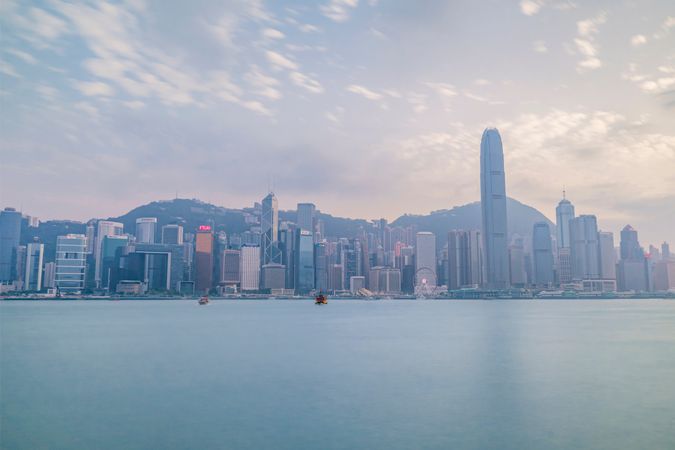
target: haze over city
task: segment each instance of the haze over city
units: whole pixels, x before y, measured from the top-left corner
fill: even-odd
[[[337,0],[318,3],[237,1],[200,3],[128,1],[117,4],[2,2],[2,126],[2,202],[42,218],[75,219],[116,216],[151,200],[193,197],[228,207],[242,207],[260,199],[271,184],[279,195],[281,209],[292,209],[297,202],[311,201],[330,214],[353,217],[393,219],[404,213],[423,213],[479,200],[479,140],[484,127],[497,126],[504,142],[507,194],[542,211],[552,220],[564,185],[578,212],[598,215],[602,229],[618,232],[627,222],[639,230],[643,242],[675,241],[672,215],[675,199],[675,6],[670,1],[636,2],[501,1],[487,2],[406,2]]]

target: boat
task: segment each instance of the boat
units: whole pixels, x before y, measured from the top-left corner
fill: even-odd
[[[208,296],[206,295],[205,295],[201,297],[198,302],[199,305],[207,305],[209,302]]]
[[[315,304],[318,305],[323,305],[327,304],[327,297],[323,294],[322,293],[315,297]]]

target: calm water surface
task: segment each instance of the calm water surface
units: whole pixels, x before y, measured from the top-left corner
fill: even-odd
[[[0,302],[0,447],[4,449],[406,449],[675,449],[675,301],[334,301],[320,308],[307,301],[271,301],[215,301],[203,308],[192,301],[142,301]]]

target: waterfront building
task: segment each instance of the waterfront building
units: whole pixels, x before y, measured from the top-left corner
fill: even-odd
[[[270,192],[262,201],[261,224],[261,265],[273,263],[277,264],[281,263],[281,253],[278,247],[278,202],[274,193]]]
[[[262,266],[261,271],[261,279],[260,281],[262,290],[272,293],[282,291],[285,289],[285,279],[286,269],[284,265],[280,264],[267,264]]]
[[[221,264],[221,270],[220,285],[229,286],[239,287],[241,282],[241,260],[241,251],[233,249],[226,249],[222,251]]]
[[[570,221],[575,218],[575,209],[573,204],[565,198],[565,193],[563,190],[563,199],[561,200],[556,208],[556,218],[557,240],[557,248],[571,248],[570,227]]]
[[[447,268],[446,283],[449,290],[454,290],[467,287],[476,287],[482,284],[482,238],[479,230],[453,230],[448,233],[447,260]]]
[[[52,288],[56,287],[55,281],[56,267],[56,262],[49,262],[45,263],[44,267],[43,288]]]
[[[86,248],[87,250],[86,236],[82,234],[70,234],[63,236],[58,236],[56,246],[56,260],[55,285],[59,292],[67,294],[75,294],[80,293],[84,290],[85,284],[86,260]]]
[[[654,269],[654,291],[662,291],[675,290],[675,260],[666,259],[662,259],[656,263]]]
[[[376,266],[371,268],[369,273],[369,277],[367,281],[368,290],[374,293],[387,294],[397,294],[401,292],[401,270],[389,267]]]
[[[505,289],[509,287],[509,265],[505,179],[504,158],[501,138],[497,129],[489,128],[484,131],[481,141],[480,160],[481,201],[483,247],[486,276],[485,283],[488,288],[497,289]]]
[[[23,289],[29,291],[40,291],[42,288],[42,272],[44,253],[44,244],[38,242],[37,237],[34,242],[27,244],[26,249],[25,274],[23,278],[24,284]]]
[[[513,241],[508,247],[509,257],[509,278],[511,286],[522,288],[526,286],[528,282],[527,267],[527,261],[525,253],[524,242],[523,238],[515,234]]]
[[[366,285],[366,281],[364,276],[351,276],[349,279],[350,293],[354,295],[359,294],[362,289],[365,289]]]
[[[259,289],[260,281],[260,255],[261,251],[259,246],[244,244],[240,250],[240,261],[241,291],[256,291]]]
[[[316,243],[314,247],[314,251],[315,289],[320,292],[324,292],[328,290],[328,257],[326,251],[326,244],[322,242],[320,243]]]
[[[328,289],[333,292],[338,291],[344,291],[344,267],[340,264],[331,264],[328,269]]]
[[[19,245],[21,232],[21,213],[10,207],[6,207],[0,214],[0,282],[7,282],[15,280],[17,276],[16,269],[16,249]]]
[[[101,245],[101,272],[100,287],[105,290],[110,291],[115,291],[116,282],[110,282],[114,277],[114,273],[118,268],[120,254],[118,250],[126,247],[129,243],[129,235],[111,235],[109,236],[104,236]]]
[[[600,275],[602,279],[612,280],[616,280],[616,254],[614,244],[613,233],[599,231],[598,235],[599,239]]]
[[[639,243],[637,231],[631,225],[627,225],[621,230],[620,253],[620,259],[617,265],[617,282],[619,291],[633,291],[642,292],[651,290],[649,264],[642,248]]]
[[[195,238],[195,290],[200,294],[208,291],[212,288],[213,284],[214,252],[214,237],[211,225],[201,225],[198,229]]]
[[[533,227],[533,236],[532,240],[533,250],[533,281],[536,286],[547,288],[553,284],[554,280],[554,263],[552,249],[552,244],[550,228],[547,222],[536,222]]]
[[[166,244],[172,244],[183,245],[183,226],[178,224],[169,224],[163,226],[162,229],[161,243]]]
[[[295,291],[299,294],[306,294],[314,289],[314,279],[315,275],[314,262],[314,237],[312,232],[297,228],[295,242]]]
[[[594,215],[582,215],[570,220],[571,263],[572,261],[572,276],[574,280],[580,281],[586,279],[600,279],[600,263],[597,220]]]
[[[430,232],[418,232],[416,235],[415,258],[415,287],[435,288],[437,285],[437,280],[436,271],[437,267],[436,256],[436,238],[434,234]]]
[[[123,234],[123,224],[118,222],[110,221],[98,221],[97,225],[96,242],[94,249],[95,271],[94,277],[95,279],[95,286],[101,288],[101,283],[102,258],[101,249],[104,236],[118,236]]]

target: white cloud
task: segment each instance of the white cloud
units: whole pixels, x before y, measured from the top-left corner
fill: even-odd
[[[541,8],[544,2],[536,0],[521,0],[520,3],[521,12],[527,16],[531,16],[537,14]]]
[[[83,94],[87,96],[113,96],[115,93],[114,89],[105,83],[96,81],[90,82],[76,81],[74,84],[77,89]]]
[[[261,72],[259,68],[254,65],[244,77],[248,84],[252,86],[254,94],[273,100],[277,100],[282,98],[282,93],[276,88],[279,84],[278,80]]]
[[[358,0],[330,0],[327,4],[320,6],[320,11],[327,17],[336,22],[343,22],[349,19],[350,11],[358,6]]]
[[[577,71],[581,73],[585,71],[597,69],[602,66],[602,61],[597,57],[598,51],[597,46],[595,42],[595,38],[599,31],[598,27],[606,22],[606,14],[602,12],[594,18],[584,20],[577,22],[577,29],[578,37],[574,39],[577,51],[584,57],[577,64]]]
[[[382,95],[371,90],[363,86],[353,84],[346,87],[347,91],[361,96],[369,100],[378,100],[382,99]]]
[[[270,28],[265,28],[262,33],[265,38],[274,39],[283,39],[285,36],[282,32],[276,29]]]
[[[311,24],[303,24],[298,26],[298,28],[301,32],[306,33],[315,33],[320,31],[321,30],[317,27]]]
[[[125,106],[130,109],[137,110],[144,108],[146,106],[144,102],[137,100],[133,100],[131,101],[125,101],[123,102],[124,106]]]
[[[8,63],[4,61],[0,60],[0,73],[16,78],[20,78],[20,76],[16,71],[14,67]]]
[[[265,54],[268,61],[275,67],[279,69],[298,70],[298,65],[286,57],[276,52],[268,50]]]
[[[37,60],[30,54],[26,52],[16,49],[6,49],[7,53],[11,54],[22,60],[24,62],[33,65],[37,63]]]
[[[458,96],[454,86],[450,84],[446,83],[429,82],[424,84],[433,90],[438,94],[445,97],[453,97]]]
[[[630,42],[633,47],[637,47],[642,45],[646,43],[648,39],[643,35],[639,34],[632,37]]]
[[[650,75],[638,72],[636,64],[630,64],[628,72],[622,74],[622,78],[632,82],[644,92],[648,94],[661,94],[675,87],[675,66],[658,66],[656,74]]]
[[[312,93],[318,94],[323,92],[323,87],[319,82],[300,72],[294,71],[289,74],[289,77],[294,84],[298,86],[303,88]]]
[[[547,53],[548,49],[545,41],[541,40],[538,40],[533,42],[533,50],[538,53]]]
[[[668,16],[666,18],[661,26],[660,30],[653,34],[653,38],[659,40],[657,39],[662,39],[669,35],[671,28],[675,28],[675,16]]]
[[[37,7],[31,7],[26,16],[16,15],[12,17],[13,22],[21,28],[24,32],[21,36],[35,47],[40,48],[45,48],[51,46],[55,40],[69,32],[68,27],[65,21]]]

